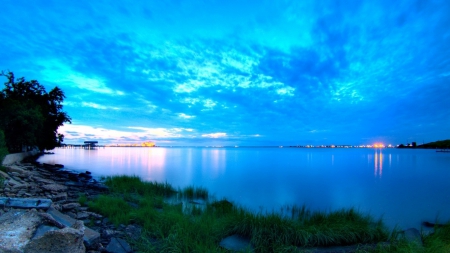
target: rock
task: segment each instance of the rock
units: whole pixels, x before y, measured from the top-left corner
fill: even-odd
[[[108,252],[121,253],[128,253],[132,252],[132,249],[128,243],[122,239],[114,237],[112,237],[110,242],[107,246],[106,249]]]
[[[19,208],[23,209],[24,208],[28,209],[32,208],[39,209],[44,209],[46,210],[51,206],[52,202],[50,199],[44,199],[24,198],[10,198],[0,197],[0,206],[6,207]]]
[[[8,174],[2,171],[0,171],[0,177],[2,177],[6,179],[9,179],[10,177]]]
[[[25,170],[18,166],[14,165],[6,167],[6,170],[16,176],[16,175],[19,176],[25,176],[29,174],[29,172]]]
[[[21,185],[23,183],[20,183],[17,181],[11,178],[9,180],[8,178],[8,183],[7,184],[11,186],[17,185]]]
[[[61,230],[69,230],[70,226],[82,220],[88,224],[94,224],[95,231],[85,226],[83,239],[86,252],[96,253],[107,252],[104,246],[119,248],[125,252],[132,251],[125,240],[118,238],[140,238],[141,227],[135,225],[114,227],[108,220],[101,215],[93,212],[87,207],[81,207],[77,200],[81,193],[91,199],[109,189],[105,185],[94,180],[83,180],[92,177],[88,170],[79,177],[77,173],[61,170],[55,170],[54,166],[46,166],[51,169],[40,168],[33,166],[24,167],[23,164],[13,164],[13,170],[6,173],[0,171],[0,179],[5,178],[4,187],[0,188],[0,220],[8,217],[6,210],[13,208],[38,209],[33,211],[39,214],[35,226],[26,225],[21,227],[32,231],[28,234],[33,236],[26,243],[22,243],[20,250],[15,244],[12,250],[4,249],[8,244],[0,240],[0,252],[24,252],[24,248],[27,244]],[[9,235],[17,236],[19,231],[10,225],[16,223],[10,222],[7,226],[0,228],[0,234],[9,231]],[[56,248],[46,248],[44,244],[37,248],[32,248],[25,252],[59,252]],[[48,200],[48,211],[38,210]],[[21,204],[14,207],[8,204],[15,202]],[[13,245],[14,241],[7,237],[7,242]],[[64,251],[77,252],[76,249],[64,249]],[[24,209],[15,211],[21,213],[27,213]],[[69,180],[69,174],[73,178],[75,182]],[[116,237],[110,246],[112,237]],[[15,215],[18,221],[20,215]],[[96,231],[103,231],[101,235]]]
[[[102,237],[109,238],[113,237],[116,233],[116,231],[111,229],[104,229],[102,233]]]
[[[42,188],[48,191],[61,192],[67,190],[67,186],[62,185],[58,184],[46,184],[48,185],[43,185]]]
[[[18,178],[22,177],[22,174],[14,171],[10,172],[9,175],[13,177]]]
[[[53,226],[54,227],[61,229],[65,227],[67,227],[63,224],[62,224],[56,220],[53,216],[47,213],[39,213],[39,214],[44,222]]]
[[[57,252],[84,253],[86,249],[83,243],[84,230],[84,226],[81,221],[77,221],[72,227],[68,227],[58,230],[52,230],[48,231],[42,236],[31,241],[25,246],[24,251],[25,253],[29,252],[38,253]]]
[[[90,216],[95,218],[96,219],[101,219],[104,217],[101,215],[93,212],[89,212],[89,214]]]
[[[65,192],[61,192],[63,193],[59,193],[57,194],[53,197],[52,198],[53,201],[58,201],[67,200],[67,193]]]
[[[0,252],[22,252],[27,243],[29,242],[33,235],[36,229],[42,222],[41,218],[36,210],[26,211],[21,211],[12,210],[0,216]]]
[[[88,212],[78,212],[77,215],[77,219],[82,220],[90,218],[88,217],[90,216]]]
[[[80,178],[84,178],[82,179],[88,180],[92,178],[92,176],[88,174],[85,173],[81,173],[77,176]]]
[[[38,238],[42,236],[47,232],[49,231],[53,231],[58,230],[58,228],[53,226],[44,225],[40,225],[35,232],[32,238],[31,238],[32,240]]]
[[[242,237],[238,235],[231,235],[221,240],[220,244],[219,245],[224,248],[231,251],[243,251],[247,252],[248,251],[253,252],[254,250],[252,245],[251,244],[249,239]]]
[[[62,169],[58,166],[56,166],[51,164],[43,163],[43,167],[46,169],[54,171],[56,171],[60,169]]]
[[[410,242],[416,242],[422,245],[422,238],[420,233],[418,229],[414,228],[410,228],[403,231],[403,234],[406,240]]]
[[[429,228],[441,227],[445,226],[443,224],[433,223],[425,221],[423,223],[422,221],[422,226]]]
[[[41,178],[41,177],[40,177],[35,176],[31,178],[36,182],[47,184],[54,184],[55,182],[53,180]]]
[[[30,186],[26,183],[22,183],[24,184],[17,184],[12,186],[12,188],[16,190],[21,189],[25,189],[29,187]]]
[[[81,206],[81,204],[77,203],[67,203],[69,204],[65,204],[61,206],[63,210],[71,210],[77,208]]]
[[[134,240],[138,240],[139,239],[141,235],[142,229],[140,226],[134,225],[128,225],[125,229],[125,231],[128,237]]]
[[[53,208],[49,208],[47,212],[48,214],[52,215],[52,217],[60,223],[69,226],[70,226],[78,221],[66,215],[61,213]],[[97,232],[91,229],[87,228],[85,228],[84,235],[84,242],[87,248],[91,247],[99,242],[100,238],[100,234]]]

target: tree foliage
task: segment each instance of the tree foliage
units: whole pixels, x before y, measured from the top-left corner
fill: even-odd
[[[1,163],[6,155],[8,154],[8,151],[6,146],[5,137],[3,132],[0,128],[0,166],[1,168]]]
[[[67,122],[71,123],[71,119],[63,109],[62,103],[65,97],[64,92],[59,88],[55,86],[48,94],[44,87],[37,80],[26,81],[23,77],[15,79],[13,72],[1,73],[0,75],[6,77],[5,87],[0,93],[0,129],[4,131],[5,137],[6,145],[10,151],[17,151],[21,150],[23,146],[36,146],[41,150],[45,149],[49,150],[59,145],[63,140],[64,136],[57,132],[58,128]]]

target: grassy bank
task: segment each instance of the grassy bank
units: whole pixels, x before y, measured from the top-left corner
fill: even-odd
[[[184,189],[175,189],[167,183],[143,182],[138,177],[122,176],[106,178],[105,184],[111,188],[109,193],[89,201],[85,196],[80,197],[80,203],[88,205],[91,209],[104,215],[117,225],[135,223],[143,227],[143,232],[140,240],[134,242],[140,252],[228,252],[219,247],[220,240],[227,236],[236,234],[249,239],[257,252],[287,252],[300,251],[307,247],[345,245],[386,242],[391,234],[380,220],[375,220],[352,209],[329,212],[311,212],[307,208],[294,206],[284,208],[283,213],[274,213],[256,214],[226,200],[215,200],[209,197],[206,189],[197,187],[188,187]],[[415,245],[397,240],[388,246],[379,247],[373,252],[391,252]],[[440,242],[440,237],[428,237],[429,242],[439,248],[439,243],[431,242],[435,239]]]

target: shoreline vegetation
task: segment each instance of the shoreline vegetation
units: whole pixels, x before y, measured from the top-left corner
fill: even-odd
[[[109,189],[109,193],[91,199],[81,194],[79,199],[80,203],[105,216],[116,226],[134,224],[142,226],[142,233],[140,239],[131,242],[138,252],[230,252],[219,246],[222,239],[232,235],[243,238],[249,242],[248,252],[329,252],[327,251],[314,251],[320,248],[353,245],[352,251],[338,251],[341,252],[447,252],[450,248],[450,223],[434,227],[435,232],[429,234],[422,232],[418,241],[407,240],[406,233],[397,229],[389,231],[381,220],[376,220],[353,209],[348,209],[326,212],[312,212],[304,206],[287,206],[279,213],[254,213],[225,199],[218,200],[208,194],[207,190],[201,187],[187,187],[183,189],[175,189],[169,183],[145,182],[136,176],[114,176],[101,179]]]

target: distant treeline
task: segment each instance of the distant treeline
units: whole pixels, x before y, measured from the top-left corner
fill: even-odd
[[[450,139],[448,140],[443,140],[427,143],[419,145],[416,145],[415,141],[410,144],[405,145],[401,144],[397,147],[399,148],[416,148],[435,149],[449,149],[450,147]]]

